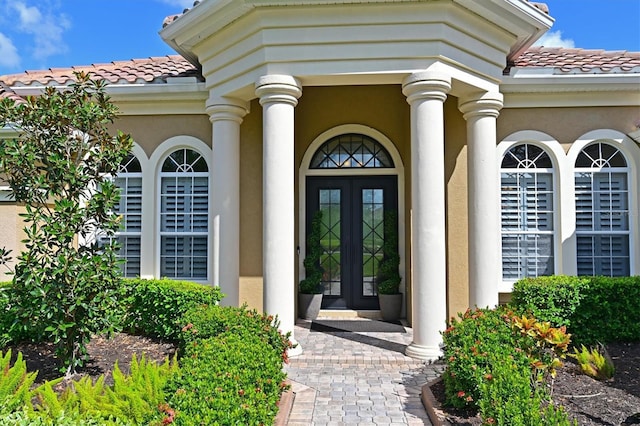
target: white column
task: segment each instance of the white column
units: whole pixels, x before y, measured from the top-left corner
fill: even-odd
[[[293,334],[295,322],[295,261],[296,245],[294,239],[295,218],[294,199],[295,172],[294,149],[294,109],[302,92],[300,83],[293,76],[281,75],[269,75],[259,78],[255,85],[256,93],[263,108],[263,246],[264,312],[279,316],[280,328],[284,333],[291,332],[291,342],[296,343]],[[289,353],[293,355],[301,353],[300,345]]]
[[[412,311],[413,341],[406,349],[406,355],[419,359],[436,360],[441,354],[441,332],[445,327],[447,316],[446,281],[445,200],[444,147],[444,119],[443,104],[451,87],[450,78],[445,75],[429,72],[411,74],[403,81],[403,91],[410,105],[411,115],[411,160],[412,214],[411,232],[412,244]]]
[[[498,305],[498,284],[501,280],[501,245],[499,171],[496,156],[496,119],[503,104],[501,93],[486,93],[479,96],[459,99],[459,107],[467,124],[468,212],[469,307],[493,307]]]
[[[239,261],[240,251],[239,247],[240,231],[239,225],[240,205],[239,201],[240,195],[240,163],[240,125],[249,108],[244,102],[221,98],[214,99],[210,98],[207,103],[206,111],[209,115],[212,126],[212,151],[213,157],[211,163],[210,180],[212,200],[210,204],[211,209],[209,226],[212,237],[212,283],[219,287],[226,297],[221,301],[221,305],[234,306],[239,306]]]

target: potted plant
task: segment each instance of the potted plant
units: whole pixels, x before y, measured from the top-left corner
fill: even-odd
[[[400,258],[398,248],[397,213],[394,211],[387,211],[384,215],[384,230],[383,257],[380,261],[377,280],[377,289],[381,315],[383,320],[392,321],[399,319],[402,306],[402,295],[399,291],[399,286],[401,281],[401,277],[399,271]]]
[[[317,211],[314,215],[307,237],[306,256],[303,262],[305,270],[305,278],[299,283],[299,314],[301,318],[315,320],[319,313],[322,301],[323,289],[322,282],[323,270],[320,265],[321,256],[324,252],[321,242],[322,211]]]

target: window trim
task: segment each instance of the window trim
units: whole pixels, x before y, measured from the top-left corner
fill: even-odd
[[[554,208],[553,227],[554,273],[559,274],[566,269],[565,264],[567,256],[565,244],[566,228],[566,214],[560,206],[564,206],[564,197],[561,188],[566,187],[565,182],[569,182],[564,165],[565,152],[559,142],[546,133],[534,130],[521,130],[513,133],[505,137],[496,147],[496,155],[498,167],[497,185],[501,203],[502,185],[501,181],[502,161],[505,154],[513,147],[520,144],[528,144],[536,146],[544,150],[551,160],[553,173],[552,172],[553,204]],[[498,291],[503,294],[512,292],[514,283],[518,280],[502,278],[502,253],[500,253],[500,273],[501,281],[498,285]],[[527,170],[525,169],[504,169],[508,170]]]
[[[566,159],[572,179],[575,175],[575,163],[580,152],[588,145],[599,142],[611,144],[623,154],[627,163],[626,171],[629,196],[628,204],[629,214],[629,238],[630,276],[640,274],[640,172],[640,148],[629,136],[612,129],[598,129],[583,134],[572,144],[567,153]],[[573,254],[573,269],[566,274],[577,275],[577,251],[575,197],[575,186],[571,184],[571,192],[562,198],[571,208],[572,217],[571,226],[572,237],[570,241],[572,246]]]
[[[166,159],[170,154],[179,149],[190,149],[199,153],[205,160],[209,171],[208,194],[208,215],[207,262],[207,275],[206,279],[188,279],[191,281],[207,284],[212,284],[213,274],[211,258],[215,255],[213,244],[213,229],[211,216],[213,199],[212,192],[213,185],[211,181],[211,172],[212,168],[211,159],[213,154],[210,146],[199,139],[192,136],[184,135],[170,137],[154,149],[149,161],[153,166],[153,190],[147,191],[153,194],[153,214],[148,216],[154,221],[153,229],[153,233],[150,237],[154,245],[153,252],[153,258],[149,260],[152,265],[152,276],[162,278],[160,271],[161,241],[161,226],[160,221],[161,201],[160,196],[162,167]]]
[[[576,235],[576,253],[578,253],[578,238],[582,236],[585,237],[594,237],[610,235],[626,236],[628,245],[629,257],[628,261],[629,273],[631,275],[632,264],[631,249],[633,242],[631,232],[631,212],[630,207],[632,194],[630,192],[631,185],[629,160],[624,153],[614,144],[607,140],[598,139],[587,144],[581,149],[576,157],[576,160],[584,150],[589,147],[598,144],[603,144],[611,146],[616,149],[623,157],[627,165],[624,167],[610,167],[604,166],[578,167],[574,165],[574,182],[576,176],[580,173],[586,173],[590,175],[592,183],[595,174],[624,174],[627,188],[627,201],[626,205],[627,217],[627,230],[579,230],[577,226],[578,222],[577,217],[579,211],[576,204],[575,210],[576,214],[575,222],[576,226],[575,237]],[[578,257],[576,254],[576,275],[579,275],[578,266]],[[593,272],[597,270],[595,259],[593,259]],[[575,199],[577,202],[577,190],[574,183],[574,188]],[[595,191],[592,186],[590,193],[592,197]],[[594,225],[595,227],[595,217],[593,217]],[[608,191],[609,195],[614,191]],[[612,255],[608,259],[613,260]],[[610,275],[614,277],[620,275]],[[602,269],[602,264],[599,268]],[[595,275],[602,275],[597,273]]]
[[[554,159],[552,154],[547,147],[535,141],[525,141],[512,143],[505,149],[499,161],[500,166],[499,170],[500,198],[502,204],[502,175],[510,173],[520,173],[549,174],[551,178],[550,190],[552,194],[551,200],[552,206],[552,229],[549,231],[529,231],[521,229],[505,232],[502,226],[502,205],[500,209],[501,214],[500,216],[501,224],[500,228],[501,240],[504,235],[551,235],[551,239],[553,263],[553,274],[557,274],[558,268],[558,251],[559,247],[558,240],[558,230],[559,222],[558,218],[557,175],[557,163]],[[540,148],[549,158],[552,163],[551,168],[502,168],[502,161],[509,151],[520,145],[530,145]],[[525,277],[511,278],[504,278],[503,268],[504,266],[504,253],[501,253],[501,258],[500,262],[501,268],[500,274],[502,278],[503,283],[508,283],[512,285],[518,280]]]

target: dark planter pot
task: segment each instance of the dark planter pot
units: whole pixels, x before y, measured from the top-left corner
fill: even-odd
[[[299,314],[300,318],[311,320],[315,320],[318,316],[321,307],[322,299],[323,294],[307,294],[299,293],[298,297],[299,304],[298,306],[299,310]]]
[[[378,294],[380,309],[380,313],[383,320],[388,321],[395,321],[399,319],[401,312],[403,297],[401,293],[397,294]]]

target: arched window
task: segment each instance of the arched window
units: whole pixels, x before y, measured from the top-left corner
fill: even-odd
[[[553,189],[553,166],[549,155],[541,148],[535,145],[525,143],[514,146],[505,153],[501,165],[501,213],[502,247],[502,267],[504,280],[515,280],[525,277],[534,277],[554,274],[554,212]]]
[[[629,223],[629,199],[627,162],[623,154],[611,144],[598,142],[587,146],[581,151],[576,160],[575,167],[576,229],[577,251],[577,275],[627,276],[630,272]]]
[[[318,148],[311,161],[310,165],[310,169],[364,168],[393,168],[394,164],[389,153],[380,143],[365,135],[354,133],[350,133],[334,137],[326,142]]]
[[[207,280],[208,232],[208,167],[202,155],[192,149],[180,149],[171,153],[163,163],[160,175],[160,233],[161,237],[160,258],[160,275],[171,278],[201,280]]]
[[[120,199],[113,212],[122,216],[120,230],[115,233],[115,238],[120,246],[117,256],[125,261],[121,266],[122,272],[125,277],[134,277],[140,275],[141,237],[142,209],[142,172],[140,162],[133,154],[129,154],[120,165],[114,183],[120,190]]]

